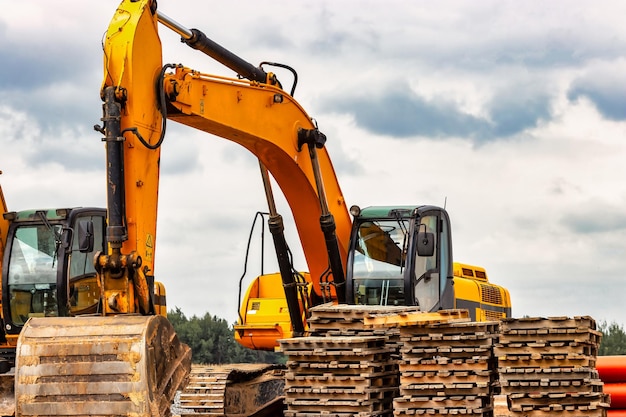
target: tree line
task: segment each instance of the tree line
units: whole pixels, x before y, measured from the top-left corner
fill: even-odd
[[[251,350],[240,345],[234,338],[234,325],[229,325],[225,319],[206,313],[201,317],[193,316],[189,318],[179,308],[168,311],[168,319],[172,324],[180,340],[192,349],[192,362],[200,364],[254,363],[285,363],[285,356],[275,352]]]
[[[194,316],[188,317],[177,307],[168,313],[168,318],[174,327],[180,340],[188,345],[192,350],[193,363],[206,364],[249,363],[273,363],[284,364],[286,360],[285,356],[276,352],[258,351],[245,348],[234,340],[234,327],[225,320],[207,313],[201,317]],[[622,325],[615,323],[600,322],[597,329],[603,334],[598,351],[599,356],[612,355],[626,355],[626,333]]]
[[[602,333],[602,337],[599,349],[598,355],[602,356],[617,355],[626,355],[626,333],[623,326],[615,322],[610,323],[604,322],[600,322],[597,329]]]

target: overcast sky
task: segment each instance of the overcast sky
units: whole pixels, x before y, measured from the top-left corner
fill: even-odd
[[[625,1],[330,1],[214,2],[194,0],[159,0],[159,10],[187,27],[195,28],[252,63],[273,60],[296,68],[299,78],[295,96],[328,137],[327,145],[348,205],[445,204],[452,218],[454,260],[484,266],[491,280],[510,289],[514,316],[591,316],[597,320],[626,324],[626,37]],[[60,206],[105,206],[105,156],[100,134],[91,128],[101,118],[102,39],[118,1],[15,1],[0,16],[0,180],[10,210]],[[254,213],[267,210],[256,159],[240,146],[170,122],[163,150],[155,276],[167,286],[169,308],[180,307],[187,316],[209,313],[235,322],[239,279],[243,272],[246,244]],[[165,63],[182,63],[199,71],[229,76],[235,74],[180,43],[178,36],[161,26]],[[304,270],[293,225],[289,224],[289,243]],[[285,88],[291,88],[290,74],[278,72]],[[266,257],[266,273],[273,269],[271,252]],[[249,266],[248,280],[261,271]],[[289,219],[289,211],[281,201],[281,214]]]

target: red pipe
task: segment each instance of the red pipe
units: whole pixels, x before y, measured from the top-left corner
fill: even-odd
[[[600,378],[604,383],[617,383],[622,382],[626,383],[626,354],[621,356],[597,356],[596,369],[598,370]]]
[[[610,395],[610,409],[626,409],[626,382],[621,382],[619,383],[604,383],[603,392]]]
[[[626,355],[616,355],[612,356],[598,356],[596,362],[596,368],[599,374],[600,379],[604,383],[603,392],[610,395],[610,408],[607,412],[607,417],[626,417]]]

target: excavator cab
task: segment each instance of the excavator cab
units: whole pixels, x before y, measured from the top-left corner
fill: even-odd
[[[467,309],[473,321],[496,320],[511,316],[511,303],[508,289],[488,282],[486,271],[480,267],[452,262],[451,231],[449,216],[444,209],[433,206],[371,207],[362,210],[355,206],[350,209],[354,217],[346,275],[347,295],[348,303],[366,305],[394,305],[419,306],[421,310],[429,312],[445,309]]]
[[[9,222],[2,274],[2,308],[4,327],[8,340],[15,341],[24,324],[30,317],[52,317],[73,315],[96,311],[100,296],[95,277],[93,258],[96,251],[102,251],[105,246],[104,233],[106,210],[97,208],[76,208],[70,209],[32,210],[5,213],[4,218]]]
[[[443,209],[431,206],[371,207],[362,210],[354,205],[351,210],[354,218],[346,276],[348,304],[394,306],[417,305],[425,311],[433,311],[453,307],[454,302],[451,277],[452,273],[452,256],[449,221],[447,214]]]

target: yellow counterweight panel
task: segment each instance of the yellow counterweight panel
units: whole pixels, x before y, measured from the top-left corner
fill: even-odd
[[[454,281],[455,303],[455,308],[464,308],[470,310],[472,318],[477,321],[491,321],[506,318],[511,313],[511,304],[508,289],[488,282],[487,274],[485,269],[478,266],[458,263],[454,263]]]

